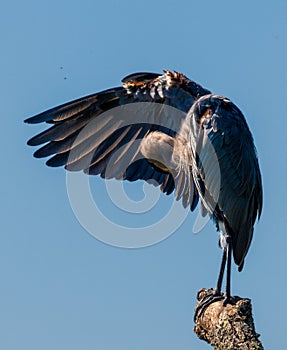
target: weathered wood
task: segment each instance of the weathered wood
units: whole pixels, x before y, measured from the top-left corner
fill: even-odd
[[[207,342],[216,350],[263,350],[263,347],[259,339],[260,334],[256,333],[252,313],[252,309],[251,300],[246,298],[234,297],[234,304],[230,304],[223,306],[223,301],[218,301],[213,303],[206,308],[201,315],[196,318],[194,330],[198,337]],[[198,301],[197,305],[206,295],[211,293],[212,289],[202,289],[197,296]]]

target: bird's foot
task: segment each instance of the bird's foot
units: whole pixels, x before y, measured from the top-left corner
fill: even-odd
[[[224,307],[228,304],[234,304],[235,300],[234,298],[230,296],[226,296],[226,294],[217,291],[213,289],[204,289],[200,291],[199,290],[197,298],[199,301],[195,309],[194,321],[195,323],[198,318],[200,318],[208,306],[218,301],[223,301],[223,305]],[[202,293],[204,293],[203,297],[202,298]]]
[[[198,304],[196,305],[194,317],[194,321],[195,323],[197,319],[202,316],[203,312],[205,311],[208,306],[217,301],[223,300],[225,298],[224,297],[223,293],[217,292],[216,290],[212,289],[204,289],[200,291],[199,291],[197,295],[197,299],[199,300]],[[202,293],[204,293],[204,295],[202,298]]]

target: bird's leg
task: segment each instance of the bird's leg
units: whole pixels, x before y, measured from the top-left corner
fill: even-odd
[[[197,306],[195,311],[194,320],[201,316],[206,308],[211,304],[217,301],[223,300],[223,306],[225,306],[229,303],[233,303],[230,290],[231,290],[231,270],[232,248],[232,239],[230,235],[226,235],[224,238],[223,251],[222,259],[217,284],[215,290],[203,297],[200,302]],[[226,264],[227,265],[226,280],[226,291],[225,296],[221,291],[223,278]]]
[[[224,246],[223,251],[222,259],[217,283],[216,287],[215,292],[216,295],[220,295],[222,286],[222,284],[224,273],[226,262],[227,252],[225,247]]]
[[[195,322],[197,318],[201,316],[205,309],[211,304],[217,301],[225,299],[221,292],[222,283],[223,279],[226,262],[227,254],[227,249],[226,245],[223,249],[223,253],[222,258],[219,274],[218,280],[217,282],[216,289],[212,291],[213,292],[206,295],[206,296],[202,298],[200,302],[197,306],[195,310],[194,320]]]
[[[228,235],[226,238],[226,242],[227,260],[227,266],[226,285],[226,293],[224,303],[223,303],[225,307],[231,300],[231,267],[232,249],[232,240],[231,236]]]

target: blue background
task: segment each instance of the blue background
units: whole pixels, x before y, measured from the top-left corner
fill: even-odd
[[[165,68],[178,70],[213,91],[231,98],[244,112],[254,136],[260,159],[264,186],[264,206],[262,218],[256,226],[254,239],[243,272],[239,274],[234,267],[232,279],[232,293],[252,299],[256,326],[266,349],[286,348],[286,244],[286,169],[286,62],[287,2],[278,0],[270,2],[252,1],[145,1],[33,1],[3,1],[0,16],[1,61],[0,70],[1,130],[1,234],[0,257],[0,348],[8,350],[21,349],[99,349],[103,350],[150,349],[209,349],[208,345],[199,340],[193,332],[193,311],[196,293],[201,288],[215,286],[221,253],[217,246],[218,237],[211,222],[199,235],[192,234],[195,214],[191,214],[177,232],[161,243],[145,249],[127,250],[105,245],[86,233],[74,216],[67,198],[64,169],[49,169],[40,161],[32,158],[32,149],[25,145],[27,139],[44,128],[24,125],[23,119],[55,105],[119,84],[121,77],[136,71],[160,71]],[[142,183],[126,187],[136,199],[142,197]],[[161,195],[160,204],[163,208],[173,200]],[[94,178],[95,188],[103,191],[103,180]]]

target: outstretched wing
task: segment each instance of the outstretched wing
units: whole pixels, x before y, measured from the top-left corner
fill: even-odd
[[[186,159],[181,159],[184,166],[170,169],[175,160],[167,159],[167,164],[163,164],[154,159],[148,159],[141,151],[142,142],[148,138],[153,141],[153,137],[160,137],[164,149],[170,143],[170,138],[174,143],[172,149],[185,146],[177,137],[178,132],[188,110],[199,97],[210,92],[194,82],[188,79],[182,74],[165,71],[164,75],[152,73],[136,73],[123,79],[123,86],[106,90],[56,107],[30,118],[24,121],[32,124],[44,122],[52,124],[50,128],[28,140],[28,144],[34,146],[45,144],[33,154],[36,158],[51,157],[47,162],[50,167],[62,166],[71,171],[83,170],[89,174],[95,175],[99,174],[104,178],[114,178],[132,181],[140,179],[159,185],[164,193],[169,194],[176,188],[176,199],[183,198],[184,205],[189,204],[193,210],[198,199],[191,176],[186,174]],[[158,153],[158,157],[161,153],[160,147]]]
[[[215,95],[209,95],[201,98],[197,101],[190,112],[190,119],[193,144],[194,164],[195,173],[194,178],[203,204],[216,221],[222,221],[228,233],[232,235],[232,241],[234,260],[241,270],[253,236],[253,228],[256,218],[260,216],[262,208],[262,188],[261,177],[253,138],[243,115],[239,109],[228,99]]]

